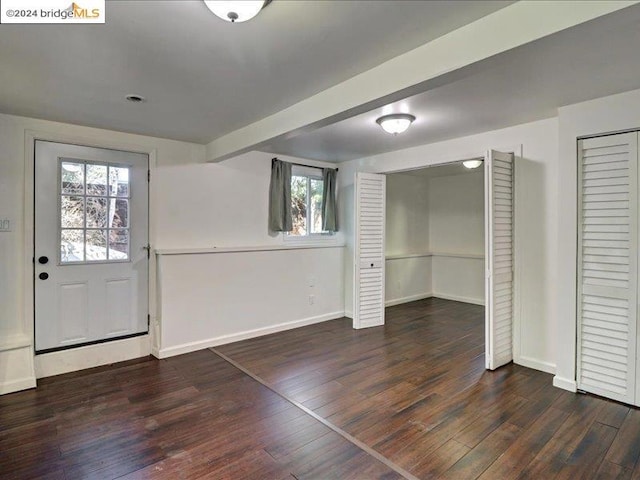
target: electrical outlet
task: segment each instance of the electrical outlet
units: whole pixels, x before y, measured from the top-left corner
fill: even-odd
[[[312,305],[314,304],[315,300],[315,295],[309,295],[309,304]]]
[[[11,232],[11,222],[9,218],[0,218],[0,232]]]

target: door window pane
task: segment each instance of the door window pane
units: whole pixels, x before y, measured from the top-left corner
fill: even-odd
[[[129,231],[124,229],[119,230],[109,230],[109,259],[114,260],[123,260],[128,258],[129,242]]]
[[[129,209],[129,200],[123,199],[111,199],[112,210],[111,217],[109,226],[112,228],[124,228],[128,227]]]
[[[85,200],[83,196],[71,196],[63,195],[61,198],[61,228],[84,228],[84,214]]]
[[[86,201],[86,228],[107,228],[107,199],[98,197],[88,197]]]
[[[60,244],[61,262],[65,263],[76,262],[84,262],[85,258],[84,257],[84,230],[80,229],[61,230],[61,240]]]
[[[61,193],[66,194],[84,194],[84,164],[71,162],[61,162]]]
[[[110,196],[129,197],[129,167],[109,167],[109,178]]]
[[[98,261],[107,260],[107,230],[87,230],[86,235],[86,261]]]
[[[107,165],[102,165],[86,164],[86,189],[87,195],[106,196],[107,194]]]

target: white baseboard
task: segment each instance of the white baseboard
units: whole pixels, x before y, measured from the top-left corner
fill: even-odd
[[[0,395],[2,395],[19,391],[34,388],[36,387],[36,377],[28,377],[26,378],[22,378],[0,383]]]
[[[161,359],[170,357],[208,348],[266,335],[322,322],[336,319],[344,317],[345,311],[340,311],[295,321],[282,323],[270,326],[207,339],[164,348],[162,348],[154,355]]]
[[[553,379],[553,386],[572,392],[577,392],[577,384],[575,380],[562,378],[556,375]]]
[[[141,336],[108,342],[38,355],[35,356],[35,370],[37,378],[47,377],[119,362],[147,356],[151,353],[150,339],[148,334]]]
[[[514,363],[529,368],[541,371],[552,374],[555,374],[556,370],[556,365],[550,362],[546,362],[536,359],[529,357],[523,356],[518,357],[520,358],[514,359]]]
[[[434,292],[432,296],[436,298],[455,301],[483,306],[486,304],[484,298],[480,299],[476,298],[445,294],[436,292]]]
[[[424,293],[420,294],[404,297],[398,298],[385,301],[385,306],[388,307],[398,305],[428,298],[430,298],[434,295],[431,293]]]
[[[353,312],[350,310],[344,312],[344,316],[351,319],[353,318]]]

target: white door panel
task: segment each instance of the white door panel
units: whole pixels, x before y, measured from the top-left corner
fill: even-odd
[[[37,353],[146,332],[148,307],[148,243],[148,157],[142,154],[42,141],[35,141],[35,338]]]
[[[384,325],[385,259],[384,235],[385,217],[386,179],[384,175],[357,172],[355,180],[355,197],[356,212],[354,278],[354,315],[353,324],[354,328],[363,328]]]
[[[513,361],[513,335],[512,331],[513,319],[513,235],[514,199],[513,191],[514,181],[514,156],[510,153],[504,153],[491,150],[486,155],[484,164],[485,172],[485,257],[487,277],[485,281],[486,337],[486,367],[492,370]]]
[[[579,180],[578,257],[578,306],[577,384],[579,389],[628,403],[637,403],[636,361],[638,250],[638,133],[626,133],[583,140],[579,141],[578,176]]]

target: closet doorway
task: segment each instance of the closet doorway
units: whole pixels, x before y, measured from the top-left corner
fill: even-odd
[[[356,209],[354,261],[354,329],[383,325],[385,321],[385,307],[432,297],[485,306],[485,340],[486,368],[495,369],[513,360],[513,206],[514,169],[513,154],[489,151],[484,158],[471,159],[476,168],[465,168],[462,161],[431,166],[421,169],[383,174],[357,173],[355,183]]]

